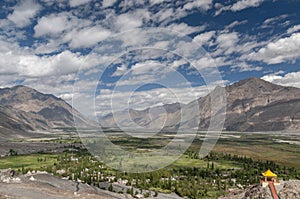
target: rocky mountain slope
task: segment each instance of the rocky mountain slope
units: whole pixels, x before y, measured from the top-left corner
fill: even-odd
[[[254,185],[254,186],[247,188],[244,190],[238,189],[240,190],[233,190],[229,191],[232,192],[226,196],[222,197],[219,197],[219,199],[249,199],[253,198],[262,199],[273,199],[273,198],[269,189],[269,187],[265,187],[265,188],[259,185]],[[300,181],[298,180],[293,180],[289,181],[282,181],[280,186],[276,186],[276,190],[278,195],[281,199],[295,199],[300,198]]]
[[[14,86],[16,87],[0,89],[0,133],[4,136],[13,132],[17,133],[26,131],[31,130],[43,130],[60,127],[72,127],[75,125],[74,123],[73,112],[75,118],[83,124],[88,125],[89,123],[80,113],[75,110],[72,110],[72,107],[63,100],[54,96],[55,95],[41,93],[31,88],[23,86]]]
[[[299,88],[279,86],[257,78],[251,78],[236,83],[227,87],[226,86],[227,98],[227,113],[225,126],[227,130],[248,131],[267,131],[291,129],[300,129],[300,90]]]
[[[116,127],[118,126],[130,128],[134,122],[135,126],[140,126],[151,129],[160,129],[163,125],[163,130],[175,130],[180,126],[185,129],[191,129],[198,128],[205,131],[209,126],[212,117],[222,113],[221,109],[226,108],[226,118],[224,126],[224,130],[235,131],[270,131],[279,130],[300,129],[300,89],[292,87],[285,87],[273,84],[258,78],[249,78],[225,87],[226,103],[226,107],[214,107],[218,110],[214,110],[215,115],[212,114],[211,105],[211,98],[220,98],[220,94],[223,90],[218,87],[208,95],[190,103],[185,105],[177,103],[160,107],[149,108],[141,111],[134,110],[124,111],[116,113],[114,117],[110,114],[101,119],[102,126]],[[162,111],[155,111],[164,109]]]
[[[15,171],[9,169],[7,170],[0,170],[0,199],[39,199],[43,198],[48,199],[112,199],[122,199],[145,198],[138,194],[134,197],[127,193],[127,189],[130,189],[130,187],[124,186],[118,188],[123,190],[122,193],[112,192],[88,185],[89,184],[59,178],[44,172],[30,172],[24,175],[14,175]],[[184,199],[178,196],[174,193],[168,194],[162,193],[158,193],[157,197],[151,196],[147,198],[164,199]],[[143,190],[143,194],[149,191]],[[141,189],[133,189],[139,191]],[[152,191],[152,196],[154,193]]]

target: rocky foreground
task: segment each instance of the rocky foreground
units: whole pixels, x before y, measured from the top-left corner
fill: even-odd
[[[45,172],[40,172],[28,173],[24,175],[16,176],[14,170],[0,170],[0,199],[64,199],[86,199],[127,199],[134,198],[129,194],[120,194],[96,188],[83,183],[61,179]],[[181,199],[175,194],[161,194],[160,192],[156,198],[159,199]],[[141,194],[138,198],[144,198]]]
[[[48,199],[67,198],[65,199],[78,198],[104,199],[107,198],[124,198],[126,197],[121,197],[115,193],[111,193],[107,191],[96,189],[86,184],[74,182],[57,178],[57,177],[42,172],[32,173],[20,176],[14,176],[14,172],[9,170],[5,171],[2,170],[0,176],[0,199],[13,199],[18,198],[27,199],[43,198]]]
[[[230,190],[230,194],[224,197],[220,197],[219,199],[250,199],[254,198],[259,199],[273,199],[271,193],[269,189],[269,187],[265,187],[265,188],[259,185],[256,185],[251,187],[244,190]],[[282,180],[281,185],[277,186],[276,187],[277,192],[280,199],[300,199],[300,180],[291,180],[289,181],[283,181]]]

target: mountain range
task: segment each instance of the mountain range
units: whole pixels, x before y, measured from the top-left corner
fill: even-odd
[[[100,124],[104,127],[111,127],[115,128],[120,127],[133,128],[145,127],[150,130],[174,131],[180,126],[184,129],[193,129],[206,130],[210,125],[211,118],[219,114],[226,114],[223,130],[234,131],[265,131],[288,130],[295,130],[300,129],[300,88],[287,87],[276,85],[258,78],[250,78],[232,84],[227,86],[223,89],[217,87],[209,94],[187,104],[176,103],[139,110],[130,109],[107,115],[100,119]],[[74,117],[80,122],[80,126],[91,126],[92,122],[87,119],[80,113],[62,99],[50,94],[44,94],[34,89],[20,85],[9,88],[0,89],[0,137],[6,138],[12,134],[21,134],[28,131],[45,130],[64,127],[74,127]],[[224,90],[226,98],[226,106],[214,107],[217,110],[212,111],[211,106],[211,99],[220,98],[220,90]]]
[[[88,125],[89,121],[82,115],[63,100],[51,94],[44,94],[34,89],[24,86],[19,85],[11,88],[6,88],[0,89],[0,136],[5,137],[9,137],[12,133],[17,134],[21,134],[27,131],[43,130],[47,130],[55,128],[68,127],[75,127],[73,116],[76,117],[76,121],[80,121],[81,125]]]
[[[274,84],[255,77],[234,83],[225,87],[225,90],[218,87],[214,89],[211,93],[187,104],[182,104],[176,103],[139,110],[130,109],[107,115],[100,120],[102,126],[131,128],[129,127],[134,126],[155,130],[160,129],[167,131],[177,130],[180,126],[184,129],[192,129],[207,130],[210,125],[211,117],[218,117],[218,114],[224,114],[226,108],[226,115],[223,130],[232,131],[241,131],[241,132],[289,130],[300,129],[300,88],[286,87]],[[225,91],[224,96],[226,96],[226,106],[214,107],[214,112],[211,108],[211,98],[220,98],[221,90]]]

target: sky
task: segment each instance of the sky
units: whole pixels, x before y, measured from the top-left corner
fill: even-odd
[[[67,101],[81,112],[87,115],[95,114],[104,115],[112,111],[118,111],[133,107],[139,109],[174,102],[187,103],[205,95],[217,85],[226,85],[250,77],[258,77],[280,85],[300,87],[300,0],[228,0],[224,1],[216,0],[147,0],[143,1],[129,0],[2,0],[0,4],[0,87],[9,87],[22,84],[46,93],[51,93]]]

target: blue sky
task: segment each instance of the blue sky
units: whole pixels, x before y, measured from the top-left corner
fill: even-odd
[[[2,0],[0,4],[1,8],[0,15],[0,86],[4,87],[22,84],[29,86],[46,93],[52,93],[71,103],[74,97],[76,108],[88,115],[93,111],[103,114],[111,111],[111,97],[113,93],[117,111],[127,108],[129,102],[137,108],[151,106],[178,101],[186,103],[204,95],[216,85],[228,84],[243,79],[255,76],[282,85],[300,87],[300,9],[300,0],[246,0],[234,1],[200,0],[196,1],[148,0],[144,1],[126,0],[106,0],[102,1],[90,0],[22,0]],[[117,45],[109,50],[104,45],[113,35],[117,37],[123,45],[128,45],[132,47],[140,47],[144,41],[143,32],[129,32],[133,30],[147,28],[166,28],[179,34],[183,34],[189,37],[190,41],[182,44],[182,48],[187,52],[191,43],[198,44],[206,54],[185,60],[180,56],[170,52],[163,48],[173,42],[171,36],[168,41],[154,45],[160,49],[123,51]],[[200,71],[208,68],[216,67],[221,78],[216,78],[206,86]],[[86,99],[94,99],[97,108],[91,108],[91,101]],[[208,71],[209,75],[213,75],[217,71]],[[115,49],[121,56],[116,58]],[[76,86],[74,90],[74,81]]]

